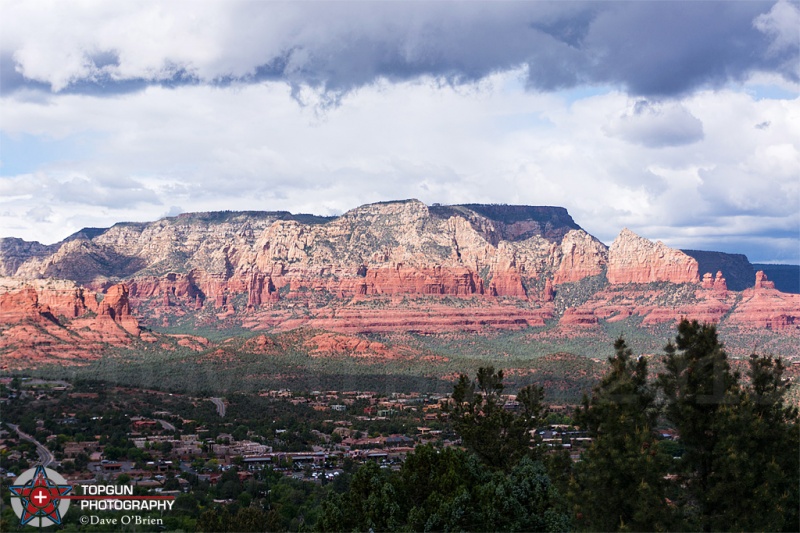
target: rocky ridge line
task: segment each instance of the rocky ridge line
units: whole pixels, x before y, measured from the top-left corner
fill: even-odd
[[[361,206],[335,219],[278,213],[211,213],[184,215],[151,223],[119,224],[109,229],[80,232],[59,245],[45,247],[17,242],[0,246],[0,264],[7,270],[16,264],[15,277],[0,283],[0,353],[30,353],[30,345],[46,345],[41,336],[66,342],[92,337],[85,330],[101,332],[93,342],[125,344],[140,334],[140,323],[156,329],[187,318],[214,327],[240,326],[264,331],[309,327],[349,333],[407,331],[430,332],[539,327],[554,320],[566,327],[595,327],[601,322],[640,316],[645,324],[667,323],[685,316],[796,335],[800,326],[800,296],[780,293],[760,272],[754,287],[743,292],[729,290],[724,271],[700,273],[699,262],[688,254],[647,240],[624,228],[609,248],[577,226],[564,208],[517,206],[428,206],[415,200]]]

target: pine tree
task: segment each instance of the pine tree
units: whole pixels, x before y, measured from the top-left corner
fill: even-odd
[[[427,445],[417,447],[407,458],[400,471],[400,488],[399,493],[403,495],[403,502],[407,515],[407,527],[413,531],[435,531],[483,530],[487,528],[481,524],[474,493],[475,489],[485,483],[489,477],[488,470],[478,461],[476,456],[458,448],[437,449]]]
[[[738,374],[732,372],[714,326],[682,320],[675,342],[666,347],[666,372],[658,378],[666,399],[665,415],[676,428],[685,451],[679,463],[679,488],[683,496],[678,502],[682,512],[682,528],[705,530],[799,530],[798,515],[800,476],[798,410],[783,403],[788,384],[783,381],[783,364],[780,360],[763,356],[751,355],[748,375],[749,385],[740,385]]]
[[[797,407],[785,406],[784,400],[789,384],[783,380],[784,367],[781,360],[766,356],[752,355],[749,362],[749,385],[729,392],[730,401],[722,403],[714,425],[717,441],[714,453],[708,491],[705,497],[707,520],[711,530],[746,531],[800,531],[798,512],[800,505],[800,438]]]
[[[571,530],[573,525],[568,503],[553,484],[544,464],[524,456],[509,472],[493,472],[490,479],[482,485],[475,488],[478,520],[470,530],[477,531],[523,531],[528,532],[543,531],[562,532]]]
[[[518,394],[519,413],[506,409],[502,394],[504,389],[502,369],[497,371],[491,366],[479,368],[475,381],[470,381],[468,377],[462,374],[454,387],[452,402],[446,409],[464,445],[479,457],[481,461],[492,467],[507,469],[522,457],[531,453],[531,432],[543,419],[546,409],[543,403],[543,389],[534,385],[526,386]]]
[[[642,356],[634,360],[631,351],[621,338],[615,342],[616,355],[608,360],[612,367],[593,391],[591,398],[584,396],[583,404],[576,413],[576,421],[588,430],[593,442],[576,466],[571,491],[579,524],[590,530],[601,531],[631,530],[636,531],[664,530],[669,527],[670,511],[665,495],[666,483],[664,479],[670,459],[659,451],[653,430],[658,414],[654,391],[648,383],[647,362]]]
[[[399,503],[401,495],[396,493],[397,476],[393,473],[380,469],[376,463],[369,461],[356,471],[350,483],[348,491],[342,494],[331,492],[322,505],[320,515],[315,527],[319,531],[397,531],[402,523],[401,509]]]
[[[678,331],[674,345],[671,341],[665,348],[666,355],[664,361],[666,371],[659,376],[659,385],[666,399],[665,416],[676,427],[685,450],[680,462],[680,486],[687,488],[683,493],[685,498],[679,503],[683,511],[685,521],[683,527],[691,529],[711,530],[712,503],[708,498],[712,480],[714,458],[720,438],[718,424],[720,410],[727,404],[735,404],[739,377],[731,372],[726,353],[718,340],[716,326],[683,319],[678,326]]]

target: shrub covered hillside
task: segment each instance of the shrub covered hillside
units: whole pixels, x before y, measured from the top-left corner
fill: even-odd
[[[608,372],[575,414],[575,422],[585,433],[588,444],[579,456],[542,439],[546,410],[539,387],[522,388],[510,407],[504,388],[502,371],[482,367],[474,380],[462,375],[453,391],[448,413],[461,440],[461,446],[447,449],[418,448],[396,472],[369,463],[356,471],[347,485],[329,493],[315,527],[321,531],[373,530],[378,531],[566,531],[800,531],[798,411],[783,401],[788,385],[783,379],[783,361],[767,356],[752,355],[746,375],[732,372],[714,326],[683,320],[674,339],[665,349],[663,374],[651,378],[646,358],[635,357],[622,338],[617,341]]]

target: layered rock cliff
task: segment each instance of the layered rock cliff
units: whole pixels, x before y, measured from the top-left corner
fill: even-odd
[[[553,249],[558,268],[553,277],[553,284],[559,284],[579,281],[582,279],[602,274],[608,262],[608,249],[599,241],[585,232],[573,230],[566,234],[562,240],[559,248]]]
[[[699,273],[712,273],[721,272],[726,280],[727,287],[732,290],[740,291],[753,286],[753,281],[756,271],[754,267],[743,254],[731,254],[719,252],[691,250],[682,250],[682,252],[698,261]]]
[[[671,249],[659,241],[654,243],[637,235],[626,228],[619,235],[614,241],[608,250],[609,262],[607,274],[608,281],[613,284],[640,283],[647,283],[665,281],[675,283],[697,283],[699,279],[699,265],[695,259],[678,250]]]
[[[349,333],[408,331],[439,333],[445,331],[539,327],[558,320],[565,327],[584,328],[637,316],[646,324],[675,321],[683,317],[794,332],[800,325],[800,302],[776,290],[760,274],[752,295],[734,290],[723,269],[703,271],[711,256],[691,252],[701,260],[623,229],[609,248],[579,227],[563,208],[485,205],[433,206],[410,200],[362,206],[335,218],[277,212],[235,212],[187,214],[150,223],[121,223],[110,228],[81,231],[58,245],[45,246],[12,239],[0,240],[0,268],[15,277],[0,288],[0,326],[7,351],[24,336],[15,327],[23,325],[37,343],[39,334],[83,337],[92,329],[102,333],[93,342],[124,343],[140,334],[140,324],[156,329],[178,323],[215,328],[241,327],[263,330],[288,330],[302,326]]]
[[[23,264],[30,259],[44,257],[51,254],[55,251],[55,247],[43,245],[37,242],[30,242],[15,238],[4,238],[0,240],[0,276],[13,276]]]
[[[768,280],[763,271],[757,271],[755,287],[747,289],[741,293],[741,301],[737,307],[738,313],[733,314],[729,319],[730,323],[749,328],[763,328],[775,331],[796,331],[800,326],[800,295],[783,293],[775,289],[774,283]]]
[[[551,253],[568,233],[573,241],[592,238],[579,229],[563,208],[512,206],[453,206],[429,208],[420,202],[414,200],[362,206],[334,219],[292,216],[287,213],[235,213],[184,215],[148,224],[119,224],[92,237],[81,235],[62,244],[50,254],[17,253],[7,268],[15,276],[28,279],[47,278],[69,279],[98,289],[118,281],[128,281],[134,298],[167,293],[169,298],[184,295],[220,306],[225,292],[240,292],[246,288],[252,293],[251,306],[275,299],[274,293],[288,286],[291,293],[304,288],[326,291],[341,297],[376,294],[409,294],[482,295],[524,297],[533,286],[541,290],[560,259]],[[572,272],[559,278],[573,280],[583,274]],[[585,271],[594,274],[597,265],[586,264]],[[573,253],[567,261],[587,262]],[[602,256],[600,242],[592,244]]]
[[[109,347],[127,346],[141,334],[138,321],[130,312],[127,288],[123,285],[112,285],[105,295],[95,293],[68,280],[23,280],[0,277],[0,350],[5,368],[19,360],[34,365],[41,361],[64,363],[78,359],[83,360],[98,358]]]
[[[755,270],[761,270],[775,283],[775,287],[782,292],[789,293],[800,294],[800,265],[772,264],[756,264],[752,265]]]

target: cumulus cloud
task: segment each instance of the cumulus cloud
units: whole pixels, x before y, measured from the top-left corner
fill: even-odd
[[[185,210],[179,206],[175,206],[173,205],[165,212],[164,212],[160,218],[169,217],[174,217],[181,214],[185,212]]]
[[[799,211],[796,172],[800,142],[800,100],[759,100],[742,91],[704,91],[675,102],[646,101],[616,91],[576,99],[523,91],[527,70],[511,73],[496,74],[470,92],[431,80],[373,85],[350,94],[322,118],[293,99],[285,83],[274,82],[223,89],[197,85],[174,90],[156,87],[117,98],[99,98],[87,95],[62,95],[46,105],[27,103],[6,108],[3,127],[12,132],[57,132],[66,140],[90,131],[95,144],[83,160],[56,160],[34,173],[0,178],[1,210],[23,219],[33,202],[44,201],[53,211],[46,223],[29,220],[21,231],[0,215],[0,226],[10,235],[52,242],[86,225],[109,225],[121,220],[152,220],[175,212],[232,209],[283,210],[329,215],[341,213],[363,203],[413,197],[430,203],[492,202],[566,206],[578,223],[609,244],[623,225],[677,247],[699,248],[698,234],[747,244],[751,233],[775,231],[776,252]],[[761,220],[761,225],[736,223],[744,216]],[[758,129],[752,126],[766,122],[770,128]]]
[[[383,79],[397,81],[429,76],[451,83],[473,82],[497,72],[526,66],[528,88],[547,91],[587,84],[613,84],[641,96],[672,96],[746,77],[755,72],[770,71],[797,81],[797,39],[791,37],[798,10],[792,3],[717,2],[520,2],[516,3],[448,2],[369,3],[171,2],[142,1],[133,3],[75,2],[4,2],[3,17],[16,23],[6,26],[0,40],[0,59],[4,73],[12,74],[2,88],[6,94],[22,86],[47,87],[56,92],[109,93],[140,90],[149,84],[175,85],[283,80],[297,89],[303,85],[326,88],[326,94],[336,96]]]
[[[632,143],[654,148],[685,145],[695,143],[703,138],[703,131],[702,122],[679,103],[655,103],[644,100],[638,100],[620,116],[615,118],[607,127],[608,133]]]
[[[152,204],[159,204],[160,202],[155,192],[144,187],[133,180],[122,178],[118,180],[105,180],[83,175],[73,175],[49,190],[49,193],[62,202],[67,203],[114,208],[139,205],[143,203]]]
[[[800,154],[795,146],[785,143],[773,145],[759,146],[750,154],[734,165],[728,164],[719,165],[707,170],[700,170],[700,176],[704,181],[698,191],[709,201],[716,205],[716,210],[731,215],[769,212],[773,216],[788,216],[800,211],[800,183],[797,178],[800,167]]]
[[[51,221],[51,216],[55,213],[49,206],[45,205],[37,205],[28,210],[25,214],[26,218],[27,218],[37,223],[45,223]]]
[[[767,51],[773,55],[788,50],[794,52],[794,57],[797,58],[798,36],[798,28],[800,28],[800,9],[797,5],[785,0],[781,0],[772,7],[769,12],[758,16],[753,22],[755,28],[769,36],[772,40]]]
[[[75,2],[0,2],[0,17],[16,21],[0,34],[0,97],[5,145],[0,178],[0,234],[53,242],[84,226],[107,226],[122,220],[150,220],[184,211],[246,209],[338,214],[363,203],[414,197],[429,203],[491,202],[565,206],[582,227],[609,243],[623,226],[681,248],[743,245],[754,261],[787,257],[800,229],[797,175],[800,134],[796,41],[791,38],[798,5],[788,2],[528,2],[284,3],[256,1],[81,3]]]

